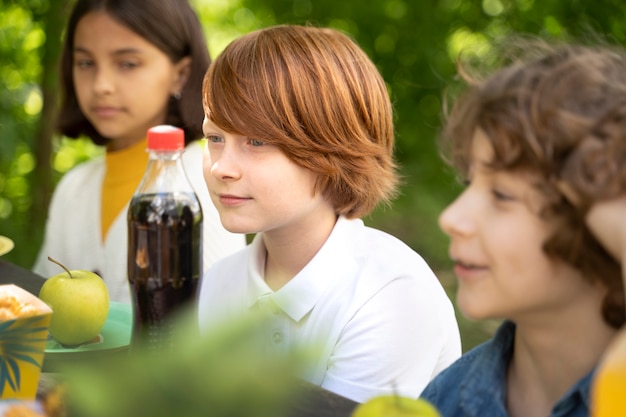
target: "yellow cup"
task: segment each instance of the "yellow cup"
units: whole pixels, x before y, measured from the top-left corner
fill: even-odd
[[[41,373],[52,312],[51,308],[36,296],[13,284],[0,285],[0,400],[16,399],[23,400],[34,400],[36,396]],[[16,313],[16,317],[12,319],[11,310]]]
[[[626,328],[622,328],[607,350],[603,359],[598,367],[592,387],[592,398],[591,417],[601,417],[626,416]]]

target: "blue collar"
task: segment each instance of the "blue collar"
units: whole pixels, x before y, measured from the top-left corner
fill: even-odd
[[[481,410],[494,410],[493,415],[507,415],[505,406],[506,396],[506,378],[507,368],[512,355],[515,335],[515,323],[505,320],[498,329],[491,340],[480,347],[479,360],[473,359],[465,376],[460,382],[460,406],[469,415],[480,415]],[[590,390],[594,369],[569,389],[553,408],[551,416],[562,416],[567,415],[571,409],[578,406],[581,400],[586,408],[590,410]]]

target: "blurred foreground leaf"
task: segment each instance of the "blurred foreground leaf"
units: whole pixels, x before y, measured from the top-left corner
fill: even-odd
[[[176,340],[181,342],[174,352],[150,351],[144,348],[132,349],[129,354],[100,362],[92,366],[68,367],[65,373],[70,416],[88,416],[92,417],[117,416],[185,417],[198,416],[275,417],[287,414],[288,405],[295,396],[298,385],[295,376],[297,368],[303,363],[304,354],[294,352],[283,355],[270,355],[265,351],[259,337],[265,323],[264,319],[247,317],[216,329],[205,336],[198,337],[194,329],[184,323],[189,321],[184,315],[177,321],[183,328]]]

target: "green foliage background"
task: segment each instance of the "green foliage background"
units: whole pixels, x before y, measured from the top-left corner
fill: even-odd
[[[399,237],[423,255],[439,273],[452,294],[454,286],[447,269],[446,239],[437,227],[438,214],[458,191],[452,174],[442,163],[437,154],[436,137],[440,125],[443,93],[454,82],[456,58],[461,50],[477,53],[488,46],[489,40],[515,31],[559,38],[585,38],[591,33],[600,33],[613,42],[623,43],[626,39],[626,6],[621,0],[344,0],[192,0],[204,25],[212,56],[216,56],[231,39],[255,29],[278,23],[297,23],[336,27],[350,34],[376,63],[388,84],[396,111],[397,155],[404,178],[403,192],[391,207],[380,209],[365,221]],[[0,0],[0,234],[10,236],[17,246],[5,259],[27,268],[31,266],[42,238],[46,210],[50,194],[58,179],[74,165],[103,152],[86,141],[69,141],[52,134],[56,101],[56,65],[63,24],[71,0]],[[479,341],[490,331],[483,326],[463,337],[466,348]]]

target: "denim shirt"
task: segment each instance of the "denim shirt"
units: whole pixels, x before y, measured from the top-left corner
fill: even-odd
[[[506,377],[508,364],[512,355],[515,332],[515,324],[506,320],[499,328],[493,338],[468,352],[432,380],[421,394],[421,398],[428,400],[440,411],[442,417],[509,417],[506,408]],[[580,380],[555,404],[549,417],[589,417],[590,389],[593,370]]]

